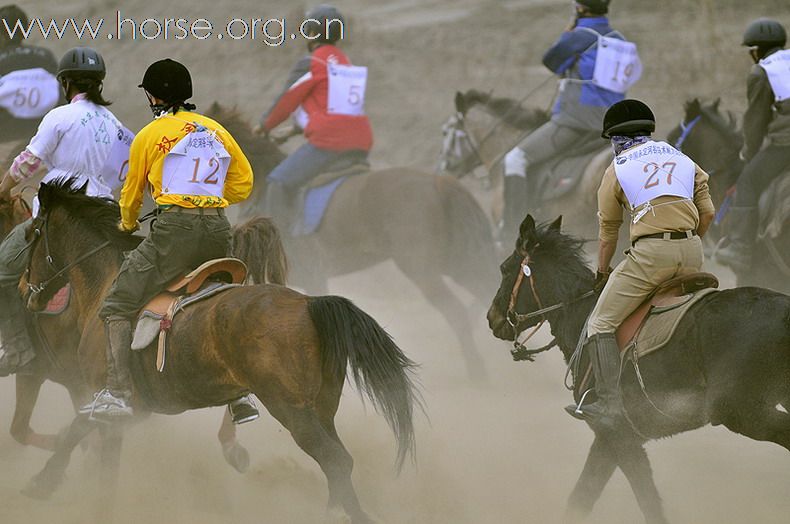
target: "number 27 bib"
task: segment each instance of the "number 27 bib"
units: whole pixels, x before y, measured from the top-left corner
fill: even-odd
[[[162,170],[162,193],[167,194],[176,194],[206,196],[222,198],[223,194],[225,181],[231,158],[229,154],[213,132],[199,126],[197,130],[184,136],[165,157]]]

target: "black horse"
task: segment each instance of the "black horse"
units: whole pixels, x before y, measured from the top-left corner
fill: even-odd
[[[718,100],[709,104],[703,104],[696,98],[686,104],[683,122],[669,134],[668,141],[675,144],[709,173],[711,196],[719,212],[713,226],[706,237],[715,241],[726,234],[726,207],[731,204],[735,184],[743,166],[738,154],[744,142],[733,113],[720,111]],[[756,244],[752,267],[746,273],[736,273],[738,286],[755,285],[790,293],[790,203],[790,185],[786,181],[770,186],[765,192],[762,198],[774,198],[779,205],[773,205],[773,211],[761,220],[761,233]],[[790,173],[785,173],[783,177],[790,177]],[[773,225],[766,228],[768,222]]]
[[[568,517],[579,518],[588,515],[617,466],[625,473],[648,524],[667,522],[644,447],[647,441],[702,427],[707,424],[719,425],[756,440],[772,441],[790,450],[790,415],[776,406],[790,407],[790,296],[760,288],[738,288],[710,294],[695,304],[679,325],[674,336],[662,350],[639,359],[639,369],[645,387],[641,387],[634,366],[625,361],[621,378],[621,387],[630,427],[615,434],[596,433],[586,464],[569,501]],[[502,282],[488,313],[489,326],[497,338],[511,340],[524,330],[546,319],[566,361],[570,361],[587,318],[597,299],[588,293],[595,277],[584,260],[581,241],[560,232],[561,217],[549,225],[537,226],[529,214],[521,225],[515,250],[501,265]],[[549,312],[531,317],[514,328],[510,320],[552,305],[562,305]],[[531,268],[531,276],[516,280],[524,262]],[[586,369],[588,360],[585,353],[578,369]]]

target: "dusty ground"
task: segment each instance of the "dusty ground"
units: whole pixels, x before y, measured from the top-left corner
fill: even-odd
[[[347,390],[339,414],[339,430],[356,461],[355,479],[364,507],[387,523],[557,523],[591,441],[591,432],[561,411],[569,398],[562,385],[564,366],[557,352],[528,365],[511,363],[506,346],[490,337],[481,317],[476,335],[493,379],[487,387],[468,384],[451,334],[438,314],[419,300],[417,290],[388,264],[331,281],[331,291],[349,296],[386,326],[409,355],[420,363],[429,418],[418,417],[418,462],[396,478],[393,472],[394,444],[382,419],[361,404],[353,390]],[[372,67],[368,103],[378,142],[373,159],[380,165],[410,165],[431,169],[437,152],[440,124],[452,110],[453,91],[475,87],[518,98],[547,76],[538,66],[540,54],[567,21],[568,2],[548,0],[474,1],[405,0],[393,2],[352,0],[339,3],[359,27],[348,49],[354,61]],[[240,429],[240,438],[252,453],[252,470],[242,477],[224,463],[215,436],[222,412],[215,408],[171,418],[158,416],[129,430],[123,456],[122,493],[115,513],[119,523],[313,523],[321,520],[327,493],[318,467],[294,445],[290,437],[269,415]],[[734,1],[674,0],[670,2],[614,2],[613,22],[639,44],[646,67],[645,77],[632,94],[651,102],[658,112],[661,134],[680,121],[682,101],[691,96],[722,97],[724,107],[741,112],[748,60],[739,45],[742,28],[749,19],[765,14],[789,18],[785,1]],[[670,519],[678,523],[786,523],[790,512],[790,456],[778,446],[750,441],[721,429],[706,429],[649,445],[649,452]],[[140,128],[150,117],[142,95],[135,88],[148,62],[168,54],[192,67],[200,106],[218,98],[248,111],[252,120],[266,108],[301,49],[293,45],[274,50],[249,42],[127,42],[100,42],[111,71],[105,88],[116,112],[132,128]],[[95,522],[96,487],[90,461],[77,451],[65,484],[50,502],[32,502],[18,493],[22,485],[45,463],[47,453],[18,446],[4,431],[0,435],[0,522],[14,524]],[[232,4],[202,1],[166,4],[130,0],[91,6],[83,1],[46,2],[38,0],[26,3],[34,17],[113,16],[116,8],[133,17],[184,17],[279,16],[294,11],[294,3],[239,1]],[[608,487],[590,522],[620,524],[640,522],[640,515],[626,482],[619,473]],[[61,388],[47,386],[32,424],[41,431],[55,432],[69,421],[70,407]],[[9,424],[12,410],[13,380],[0,381],[0,426]],[[550,87],[537,94],[533,103],[548,106],[553,92]],[[59,53],[77,43],[73,40],[47,43]],[[371,292],[386,280],[384,292]]]

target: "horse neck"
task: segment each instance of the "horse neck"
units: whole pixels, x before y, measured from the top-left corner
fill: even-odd
[[[479,158],[490,172],[506,153],[516,145],[519,139],[525,132],[517,129],[498,118],[489,114],[484,109],[472,109],[466,115],[466,128],[478,150]]]
[[[593,296],[582,300],[577,303],[572,304],[563,309],[553,313],[547,314],[547,319],[550,324],[552,336],[555,337],[558,346],[562,352],[566,362],[569,361],[577,346],[578,342],[583,330],[585,329],[587,320],[595,304],[597,297]]]

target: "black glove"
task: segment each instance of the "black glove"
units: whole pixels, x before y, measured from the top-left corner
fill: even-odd
[[[612,268],[608,268],[605,272],[599,271],[601,270],[596,271],[596,277],[593,286],[593,290],[597,293],[601,292],[605,286],[611,273]]]

